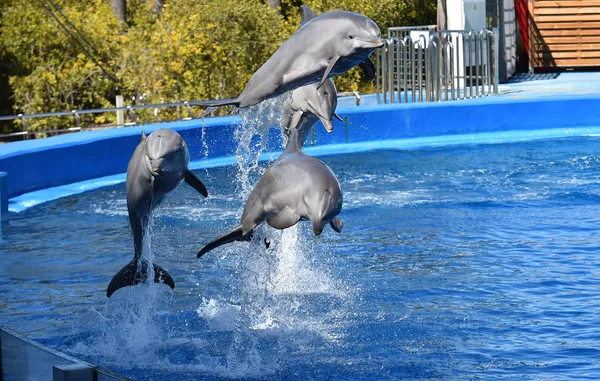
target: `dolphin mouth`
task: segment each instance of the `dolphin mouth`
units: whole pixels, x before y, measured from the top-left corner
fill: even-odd
[[[147,169],[153,177],[159,176],[159,174],[158,172],[160,168],[156,166],[153,166],[152,163],[151,159],[147,156],[146,157],[145,164]]]
[[[359,40],[363,42],[370,47],[376,48],[380,48],[384,46],[384,41],[382,38],[375,36],[368,36],[370,37],[357,38],[357,40]]]
[[[332,120],[328,120],[324,118],[322,118],[320,119],[325,128],[328,133],[331,133],[333,130],[333,124]]]
[[[312,105],[310,102],[307,102],[307,105],[310,112],[317,116],[329,134],[333,131],[333,123],[331,118],[323,117],[325,116],[320,115]]]

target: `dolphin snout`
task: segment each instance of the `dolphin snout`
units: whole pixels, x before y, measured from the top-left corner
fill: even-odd
[[[374,42],[373,42],[376,48],[380,48],[384,46],[384,42],[382,38],[376,37]]]
[[[328,133],[331,133],[333,130],[333,124],[332,120],[325,120],[321,119],[321,121],[323,124]]]
[[[152,173],[152,175],[157,176],[159,175],[159,172],[161,168],[162,160],[160,159],[152,159],[148,158],[149,162],[149,168]]]
[[[360,38],[361,42],[362,41],[371,47],[376,48],[380,48],[384,46],[384,40],[381,38],[377,36],[370,36],[368,37]]]

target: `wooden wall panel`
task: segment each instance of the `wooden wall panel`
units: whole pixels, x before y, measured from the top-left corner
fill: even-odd
[[[530,21],[529,26],[529,43],[530,59],[532,66],[537,68],[560,67],[600,66],[600,0],[529,0]]]

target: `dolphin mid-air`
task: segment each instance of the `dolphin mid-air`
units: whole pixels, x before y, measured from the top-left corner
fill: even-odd
[[[211,242],[199,251],[196,257],[200,257],[209,251],[224,244],[236,241],[247,241],[252,238],[253,230],[264,221],[276,229],[287,229],[302,220],[310,220],[315,235],[320,235],[327,223],[337,232],[341,232],[343,224],[336,216],[342,211],[342,193],[340,184],[335,175],[327,165],[315,158],[302,153],[298,141],[298,131],[293,128],[288,131],[288,142],[282,154],[263,175],[250,195],[245,205],[239,226],[221,237]]]
[[[160,204],[167,194],[177,188],[184,180],[206,198],[208,194],[205,185],[188,168],[190,157],[186,143],[178,133],[169,129],[159,129],[147,136],[143,131],[141,141],[136,148],[128,164],[126,180],[127,206],[134,243],[134,259],[117,273],[112,279],[107,289],[108,298],[117,290],[123,287],[130,286],[146,281],[148,277],[148,262],[142,255],[143,240],[148,228],[150,216],[154,208]],[[154,264],[154,283],[165,283],[174,289],[174,282],[171,276],[162,268]]]
[[[296,89],[292,92],[291,97],[285,100],[282,114],[282,125],[285,130],[294,129],[298,129],[298,140],[301,147],[302,147],[311,129],[319,119],[328,133],[333,132],[333,123],[332,118],[335,116],[338,120],[343,121],[335,112],[337,105],[337,92],[334,84],[331,79],[327,79],[319,89],[317,89],[317,83],[310,84]]]
[[[316,82],[319,89],[328,78],[347,71],[359,64],[368,66],[366,60],[375,49],[383,46],[380,30],[372,20],[361,14],[344,11],[333,11],[317,15],[306,5],[301,6],[302,18],[301,26],[252,76],[239,96],[234,99],[228,99],[205,103],[210,107],[232,105],[242,108],[251,106],[270,98],[278,96],[288,91]]]

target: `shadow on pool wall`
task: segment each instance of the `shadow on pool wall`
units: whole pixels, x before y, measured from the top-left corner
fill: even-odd
[[[338,108],[338,114],[347,118],[347,125],[336,120],[333,133],[327,134],[322,126],[317,126],[316,147],[306,149],[309,154],[329,154],[338,152],[363,151],[381,148],[401,148],[404,140],[441,137],[447,138],[437,143],[430,140],[421,142],[422,145],[441,144],[459,144],[463,142],[479,142],[474,136],[487,133],[533,131],[517,139],[525,140],[552,129],[562,129],[558,135],[567,136],[591,133],[589,127],[600,127],[600,99],[596,96],[582,96],[559,99],[520,100],[508,99],[500,96],[473,100],[436,103],[379,105]],[[210,166],[219,165],[219,159],[234,156],[237,144],[234,138],[234,129],[242,122],[238,116],[228,116],[97,131],[83,132],[42,139],[11,143],[0,146],[0,171],[8,173],[8,198],[43,189],[124,173],[131,155],[141,137],[141,131],[151,132],[159,128],[167,127],[178,131],[188,144],[192,162],[205,159],[206,149],[202,140],[203,128],[209,161],[217,161]],[[506,134],[489,137],[488,143],[503,142]],[[280,133],[272,128],[269,140],[280,139]]]

